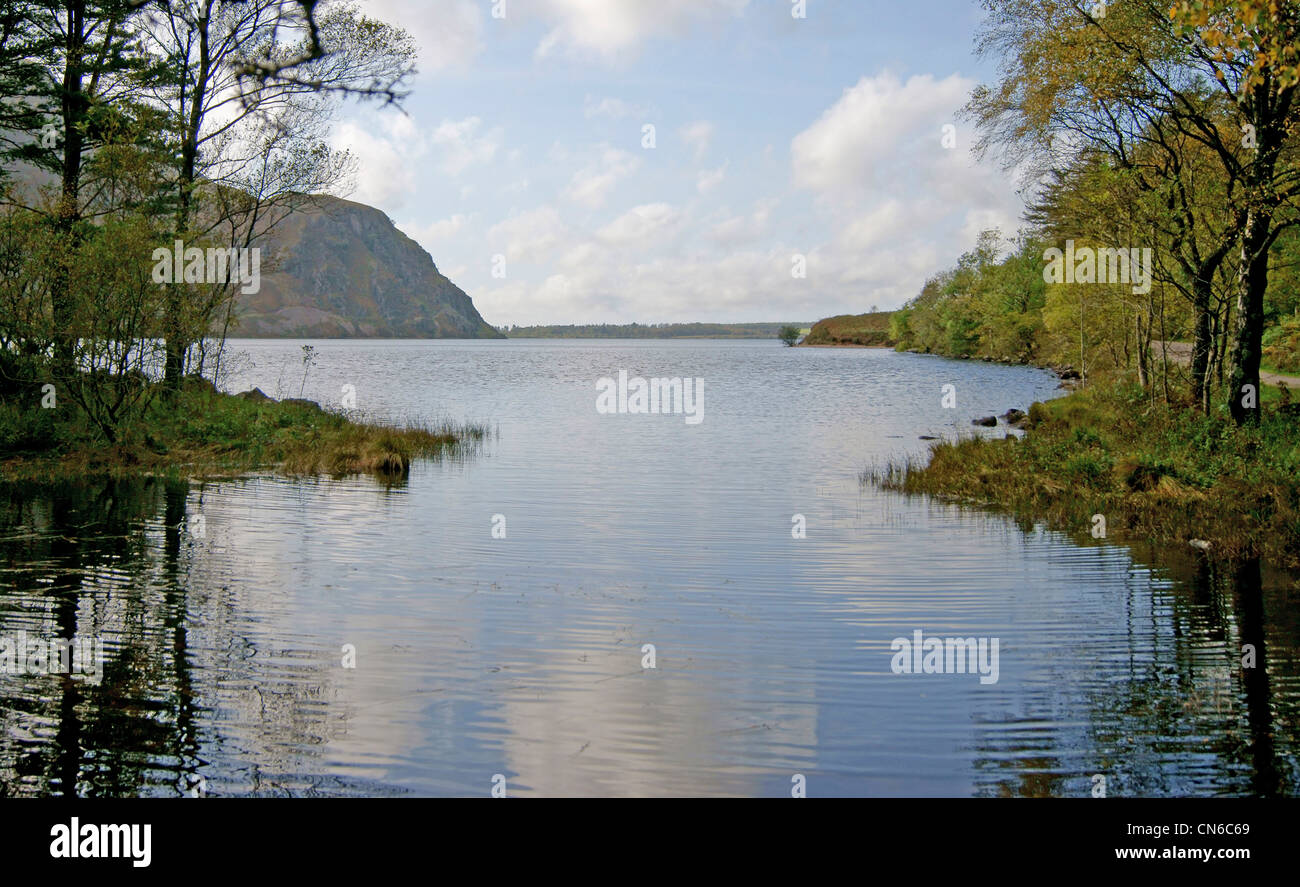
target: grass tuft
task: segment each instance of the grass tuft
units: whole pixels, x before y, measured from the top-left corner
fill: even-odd
[[[307,402],[255,401],[220,393],[198,382],[170,397],[158,396],[138,428],[125,429],[118,442],[109,446],[69,408],[42,411],[39,407],[0,403],[0,480],[30,480],[153,473],[193,477],[226,476],[270,468],[294,476],[368,474],[389,479],[406,476],[417,459],[459,457],[478,447],[489,433],[483,425],[409,421],[396,425],[327,411]]]
[[[1024,520],[1042,520],[1081,539],[1089,538],[1094,514],[1105,515],[1109,538],[1144,539],[1181,546],[1193,539],[1210,541],[1215,551],[1227,556],[1262,556],[1284,567],[1300,568],[1300,417],[1281,409],[1263,409],[1259,424],[1238,428],[1223,415],[1206,416],[1149,400],[1135,387],[1116,385],[1106,388],[1089,388],[1054,401],[1032,405],[1030,429],[1022,439],[965,438],[932,444],[929,460],[905,459],[863,472],[862,480],[888,489],[1005,510]]]

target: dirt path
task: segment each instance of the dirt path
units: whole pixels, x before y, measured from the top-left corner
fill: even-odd
[[[1170,360],[1181,365],[1190,365],[1192,344],[1183,342],[1161,342],[1157,341],[1152,343],[1153,356],[1158,354],[1163,344]],[[1260,377],[1262,383],[1275,386],[1283,384],[1292,389],[1300,387],[1300,376],[1284,375],[1261,370]]]

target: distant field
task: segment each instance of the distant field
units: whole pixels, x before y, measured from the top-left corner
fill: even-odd
[[[890,319],[894,312],[875,312],[858,315],[841,315],[820,320],[814,326],[801,344],[815,346],[831,346],[835,345],[858,346],[889,346],[894,344],[889,335]]]
[[[773,322],[768,323],[713,324],[709,323],[659,324],[621,324],[563,325],[499,328],[509,338],[717,338],[776,339],[781,328],[788,325],[804,328],[808,326],[806,322]]]

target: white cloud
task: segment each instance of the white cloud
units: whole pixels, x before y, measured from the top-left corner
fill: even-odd
[[[501,147],[504,136],[500,127],[485,131],[481,118],[471,117],[458,121],[444,120],[430,133],[420,130],[412,117],[395,112],[366,112],[336,125],[331,137],[333,147],[350,151],[358,161],[352,198],[390,212],[404,206],[410,196],[417,193],[423,167],[428,166],[431,152],[437,156],[437,169],[448,175],[460,175],[473,166],[491,163]],[[459,185],[462,199],[471,193],[474,185],[464,182]]]
[[[838,245],[847,250],[865,250],[879,246],[899,237],[900,233],[906,231],[909,224],[913,224],[921,220],[907,217],[905,203],[896,199],[890,199],[857,216],[841,228],[837,240]]]
[[[534,11],[551,27],[537,46],[535,54],[539,59],[562,52],[583,55],[594,55],[611,62],[634,50],[645,40],[683,34],[693,26],[727,21],[740,15],[749,4],[749,0],[542,0]]]
[[[443,156],[442,169],[450,175],[458,175],[473,165],[490,162],[500,147],[502,139],[502,131],[498,127],[483,134],[481,118],[475,116],[458,121],[444,120],[432,133],[431,142],[440,149]]]
[[[461,214],[454,214],[449,218],[435,221],[421,226],[412,226],[402,230],[407,230],[414,239],[423,244],[427,241],[436,241],[450,238],[462,230],[468,221],[468,217]]]
[[[1018,214],[1003,208],[990,208],[988,209],[971,209],[965,214],[964,223],[961,229],[961,238],[967,244],[967,248],[973,247],[983,231],[996,228],[1000,230],[1004,237],[1011,237],[1021,225]]]
[[[730,106],[703,106],[672,123],[672,164],[635,148],[636,127],[647,110],[613,94],[599,77],[555,99],[579,125],[579,132],[512,129],[510,143],[488,118],[457,113],[424,131],[399,115],[365,113],[339,129],[339,138],[359,154],[359,199],[390,211],[405,200],[404,218],[412,217],[414,195],[427,194],[409,231],[465,276],[462,282],[484,315],[500,323],[692,320],[812,320],[827,314],[896,306],[915,295],[926,278],[953,263],[987,226],[1014,232],[1020,207],[1012,184],[996,165],[976,162],[969,154],[970,135],[959,128],[957,150],[944,150],[942,128],[965,102],[972,82],[959,76],[898,78],[884,74],[861,79],[821,108],[804,108],[806,129],[796,135],[760,132],[747,153],[722,144],[717,122]],[[789,273],[792,253],[808,256],[808,280],[794,280]],[[490,278],[489,258],[499,252],[508,258],[508,279]],[[626,4],[613,3],[608,15],[634,15]],[[604,4],[590,5],[597,20],[607,14]],[[578,46],[571,34],[561,41],[567,52]],[[669,0],[668,13],[690,17]],[[625,143],[610,133],[625,128]]]
[[[601,154],[596,161],[575,173],[564,193],[565,198],[592,209],[602,207],[615,186],[639,167],[641,161],[630,153],[604,145]]]
[[[710,239],[724,246],[732,246],[744,243],[752,243],[767,233],[767,222],[779,201],[771,198],[764,198],[757,202],[752,213],[728,216],[721,221],[713,224],[707,234]]]
[[[707,121],[697,121],[682,127],[678,130],[679,137],[686,146],[693,149],[695,158],[697,162],[706,153],[711,142],[714,131],[714,125]]]
[[[711,190],[724,180],[729,165],[729,161],[723,163],[721,166],[713,170],[703,170],[698,174],[697,181],[697,190],[702,194]]]
[[[854,196],[878,184],[892,182],[891,171],[900,161],[933,165],[950,162],[950,152],[942,146],[942,125],[964,104],[975,82],[954,74],[939,81],[929,75],[912,76],[905,84],[886,72],[875,77],[865,77],[844,92],[840,99],[809,127],[794,138],[791,145],[794,183],[829,195]]]
[[[650,241],[662,238],[666,234],[670,234],[681,220],[679,213],[666,203],[654,203],[635,207],[598,231],[596,236],[609,243],[618,245],[625,244],[634,244],[645,246]]]
[[[469,0],[440,0],[436,3],[414,3],[409,0],[366,0],[363,10],[367,15],[404,28],[414,37],[419,47],[418,66],[421,74],[464,67],[478,55],[482,48],[482,14],[479,3]]]
[[[554,257],[561,247],[571,240],[571,235],[556,209],[549,206],[542,206],[530,211],[515,215],[491,227],[488,232],[488,240],[494,249],[506,255],[509,261],[543,261]]]
[[[926,278],[953,264],[958,256],[972,247],[980,230],[997,225],[1014,232],[1022,207],[1008,178],[994,163],[981,162],[971,155],[959,128],[957,148],[944,148],[944,128],[966,101],[974,82],[954,74],[941,80],[924,74],[902,81],[888,73],[862,78],[791,142],[792,184],[812,193],[821,228],[832,235],[808,250],[809,281],[836,286],[843,293],[863,293],[870,303],[892,308],[916,295]]]
[[[617,120],[632,117],[645,117],[648,113],[648,109],[616,98],[607,97],[598,100],[591,95],[587,95],[584,100],[584,114],[587,119],[606,117]]]
[[[635,49],[645,40],[683,34],[694,26],[725,21],[739,16],[749,4],[749,0],[543,0],[535,12],[552,27],[537,45],[536,57],[547,57],[560,51],[597,56],[609,62]]]
[[[355,188],[350,195],[351,199],[390,211],[402,206],[406,197],[415,190],[420,159],[424,153],[424,144],[411,120],[400,115],[381,115],[376,122],[372,117],[367,126],[357,121],[348,121],[337,125],[330,139],[333,147],[350,151],[356,159]]]

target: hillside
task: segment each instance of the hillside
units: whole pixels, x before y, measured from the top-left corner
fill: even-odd
[[[261,287],[257,293],[237,296],[235,335],[253,337],[322,337],[501,338],[501,334],[483,320],[468,295],[439,272],[432,258],[420,245],[397,229],[384,213],[372,207],[332,197],[322,197],[287,217],[263,240]]]
[[[840,315],[818,321],[800,344],[810,346],[840,346],[885,347],[893,344],[890,334],[890,322],[893,312],[873,312],[859,315]]]

